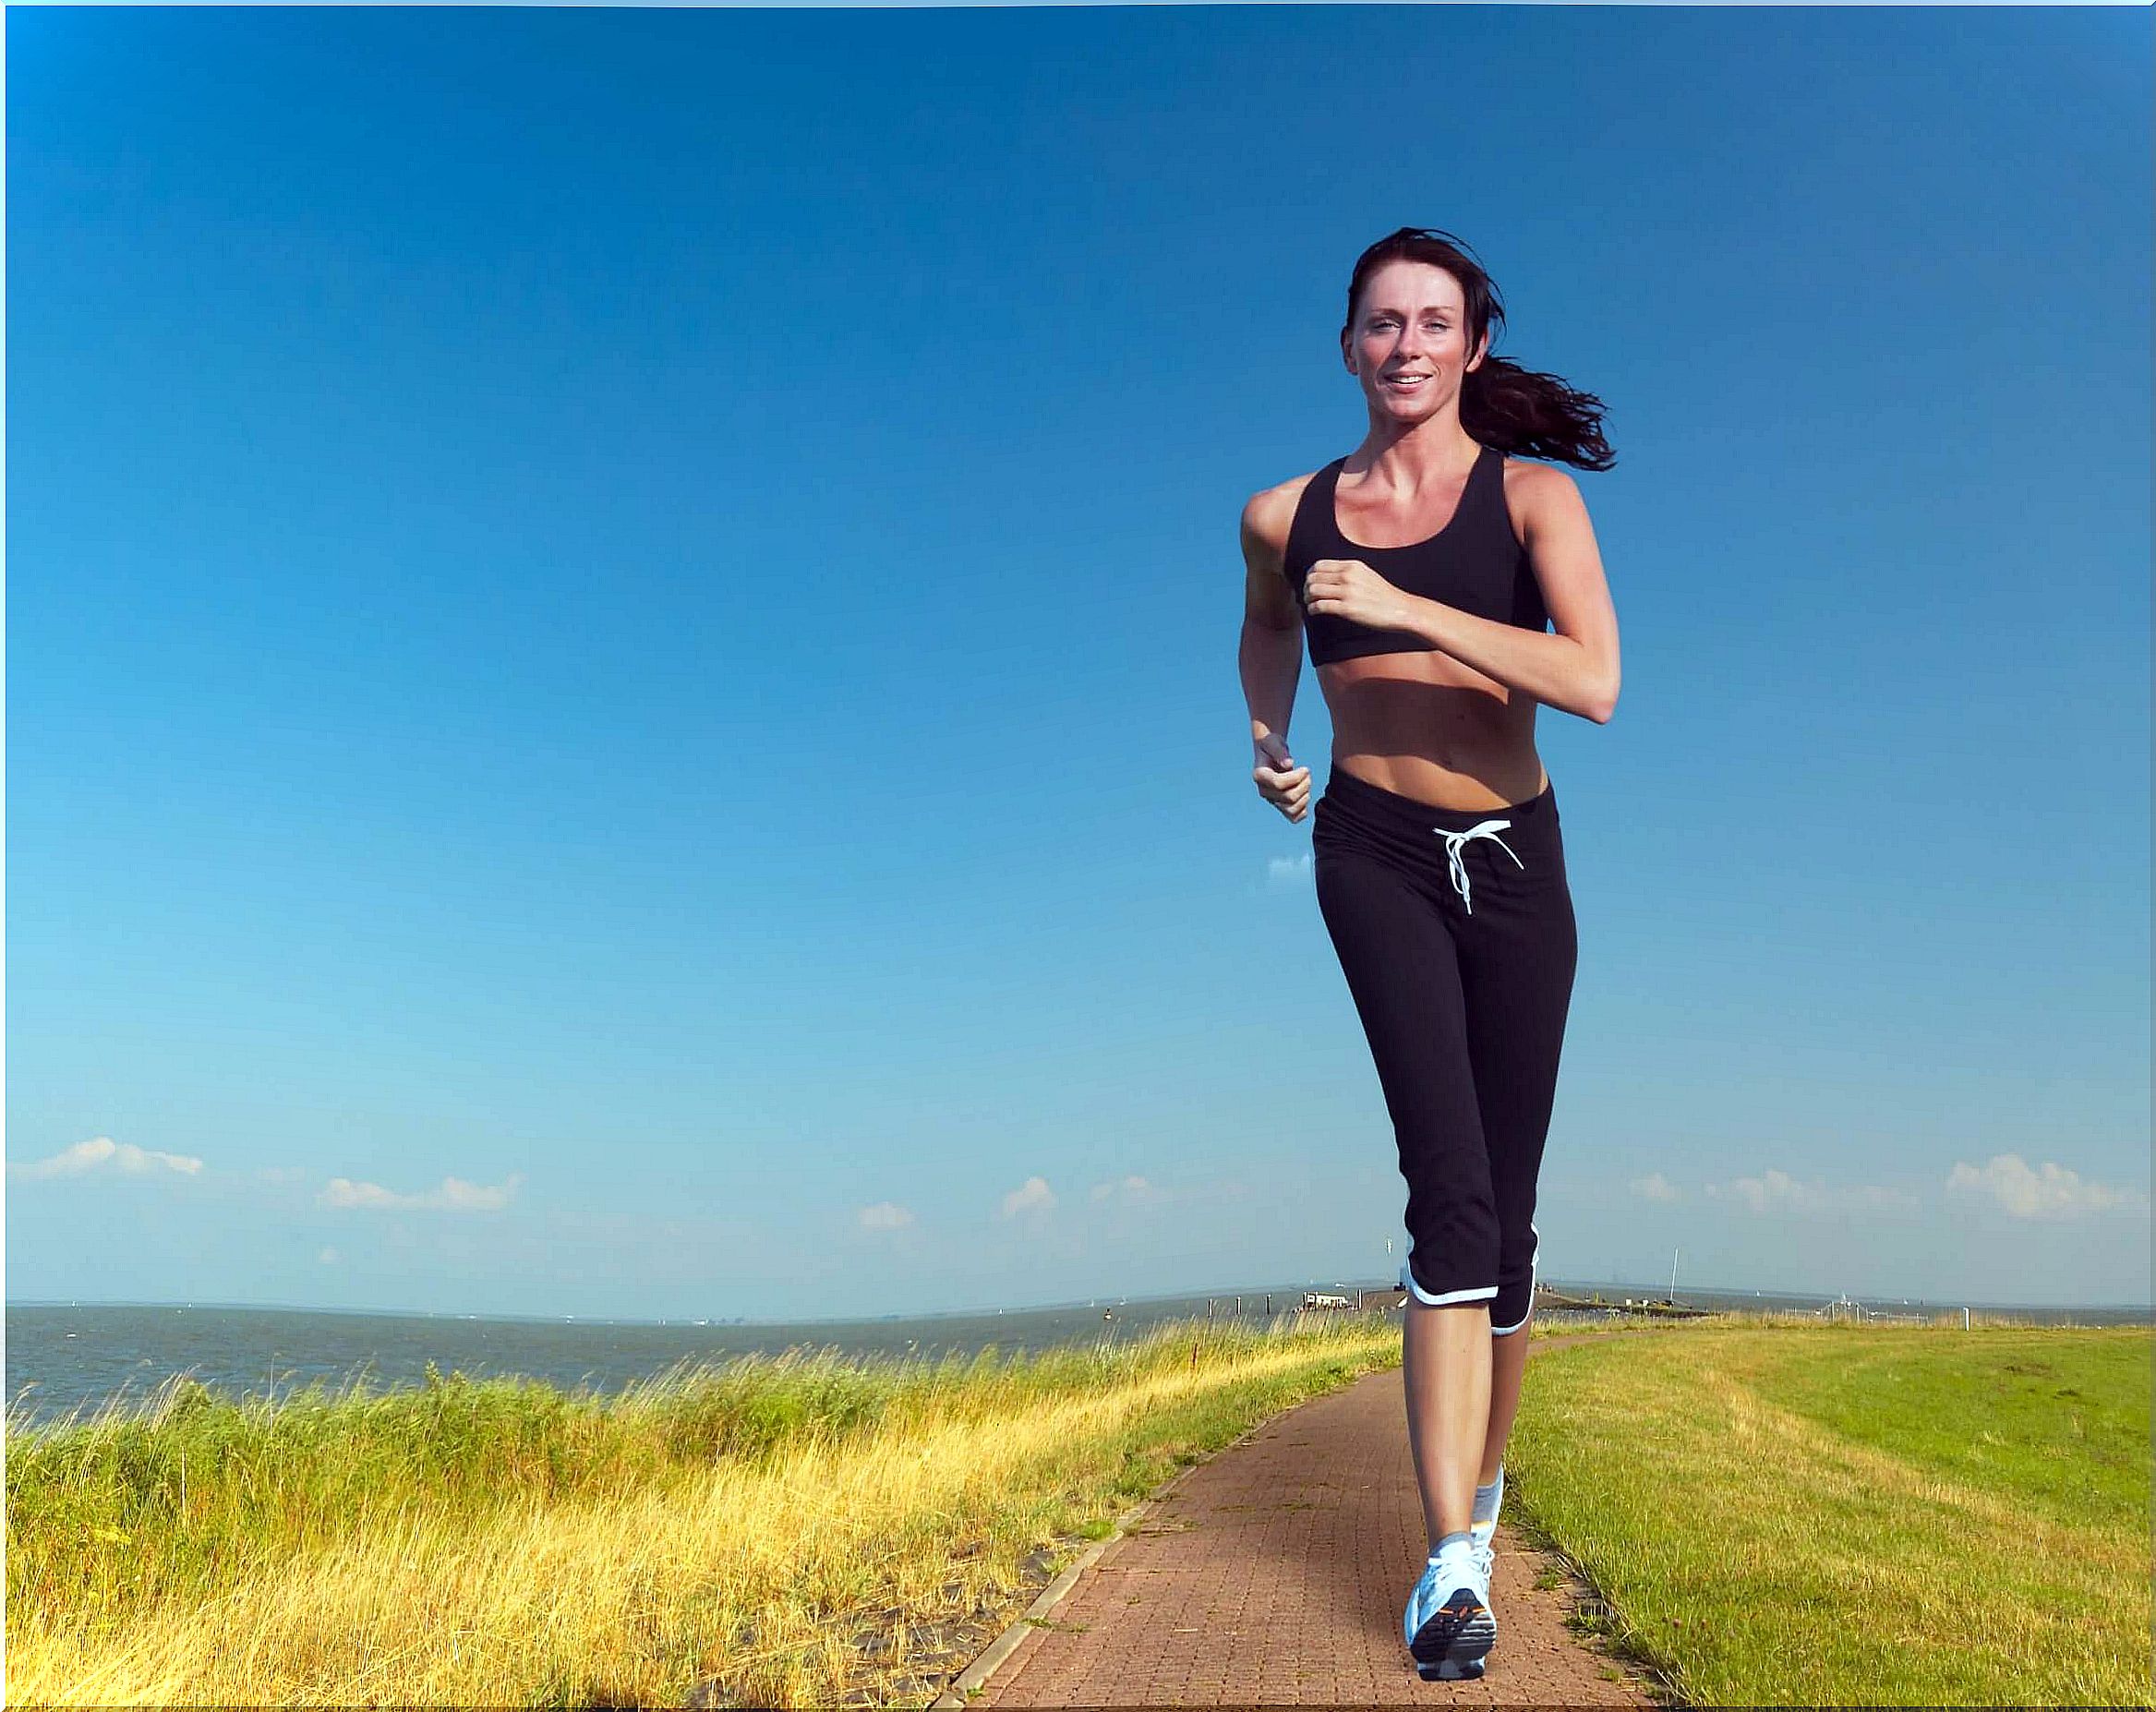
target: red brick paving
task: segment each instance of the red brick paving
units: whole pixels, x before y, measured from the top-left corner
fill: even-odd
[[[1427,1537],[1406,1432],[1401,1370],[1393,1366],[1287,1412],[1174,1479],[1126,1534],[1111,1541],[1040,1622],[1033,1622],[967,1704],[994,1706],[1213,1705],[1474,1705],[1656,1706],[1643,1673],[1579,1639],[1563,1625],[1573,1597],[1566,1585],[1537,1591],[1533,1583],[1550,1560],[1500,1520],[1491,1599],[1500,1631],[1484,1679],[1461,1683],[1421,1682],[1401,1637],[1402,1608],[1427,1554]],[[1536,1340],[1531,1356],[1574,1339]]]

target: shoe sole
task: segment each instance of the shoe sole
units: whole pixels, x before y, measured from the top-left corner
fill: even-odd
[[[1485,1672],[1487,1657],[1497,1638],[1494,1619],[1487,1608],[1478,1605],[1465,1617],[1441,1607],[1423,1623],[1409,1646],[1420,1678],[1426,1681],[1452,1681],[1480,1678]]]

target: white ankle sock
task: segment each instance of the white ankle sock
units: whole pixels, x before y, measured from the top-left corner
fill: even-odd
[[[1428,1554],[1428,1561],[1434,1562],[1448,1551],[1465,1550],[1472,1541],[1472,1531],[1458,1531],[1443,1536]]]
[[[1488,1546],[1492,1540],[1502,1501],[1504,1487],[1504,1472],[1501,1463],[1495,1477],[1488,1485],[1477,1486],[1475,1492],[1470,1533],[1475,1544]]]

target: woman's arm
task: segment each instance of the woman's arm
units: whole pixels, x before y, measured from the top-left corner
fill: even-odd
[[[1475,669],[1535,696],[1538,701],[1602,724],[1612,717],[1621,681],[1616,616],[1585,503],[1569,472],[1551,465],[1531,464],[1512,479],[1522,487],[1522,536],[1556,633],[1535,632],[1480,617],[1424,597],[1405,596],[1404,627]]]
[[[1246,606],[1238,650],[1239,672],[1250,717],[1253,743],[1271,734],[1285,739],[1300,673],[1303,652],[1303,609],[1283,573],[1285,538],[1281,490],[1276,488],[1251,497],[1241,516],[1241,543],[1246,564]]]

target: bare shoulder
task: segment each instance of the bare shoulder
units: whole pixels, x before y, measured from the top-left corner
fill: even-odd
[[[1584,511],[1585,504],[1572,473],[1557,464],[1507,455],[1503,466],[1503,489],[1506,507],[1516,537],[1524,545],[1531,542],[1539,526],[1560,516]]]
[[[1244,507],[1241,519],[1241,533],[1246,556],[1256,569],[1261,563],[1277,572],[1283,563],[1287,540],[1301,495],[1317,472],[1308,472],[1253,494]]]
[[[1312,476],[1307,474],[1257,492],[1246,502],[1241,518],[1241,544],[1246,565],[1245,621],[1276,631],[1298,631],[1303,622],[1303,608],[1285,573],[1285,550],[1297,505]]]

